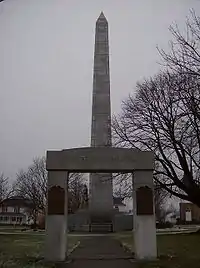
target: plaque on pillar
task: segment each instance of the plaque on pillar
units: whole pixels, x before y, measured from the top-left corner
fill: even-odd
[[[65,209],[65,189],[59,186],[52,186],[48,191],[48,215],[64,215]]]
[[[136,199],[137,215],[152,215],[154,214],[153,209],[153,192],[151,188],[147,186],[142,186],[144,187],[139,187],[136,191]]]

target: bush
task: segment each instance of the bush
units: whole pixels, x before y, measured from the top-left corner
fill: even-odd
[[[156,223],[156,228],[159,229],[172,228],[173,226],[173,224],[171,222],[167,221],[165,222],[160,222]]]
[[[179,225],[193,225],[200,224],[200,221],[198,220],[192,220],[191,222],[187,222],[183,220],[182,220],[179,218],[178,217],[176,224]]]
[[[30,225],[30,228],[34,230],[36,230],[38,227],[38,225],[34,223]]]

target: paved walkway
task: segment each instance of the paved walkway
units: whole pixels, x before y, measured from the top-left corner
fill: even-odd
[[[125,252],[121,245],[119,241],[107,236],[95,237],[85,238],[81,240],[81,243],[70,256],[69,259],[71,262],[66,267],[73,268],[82,268],[80,267],[95,268],[133,268],[135,263],[131,262],[133,256],[129,253]]]

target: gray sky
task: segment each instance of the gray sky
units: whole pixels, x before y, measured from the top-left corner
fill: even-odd
[[[90,144],[91,99],[92,95],[92,76],[95,22],[102,9],[109,22],[112,114],[120,111],[121,100],[134,90],[136,81],[153,74],[159,70],[159,56],[156,49],[156,45],[167,49],[169,37],[168,26],[175,21],[182,27],[190,8],[195,8],[196,12],[200,14],[200,0],[127,0],[123,1],[109,0],[6,0],[0,3],[0,125],[0,171],[14,180],[18,168],[26,168],[31,162],[33,157],[44,155],[47,149],[60,149],[73,147],[86,146]]]

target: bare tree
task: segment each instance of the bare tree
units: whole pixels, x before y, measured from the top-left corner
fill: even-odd
[[[158,183],[170,193],[183,199],[188,200],[200,206],[200,189],[199,185],[200,179],[199,175],[200,167],[200,141],[199,137],[200,125],[198,119],[189,109],[187,97],[186,93],[191,89],[195,91],[199,89],[198,79],[187,75],[179,76],[175,73],[163,72],[157,75],[153,78],[149,79],[137,84],[137,92],[135,96],[129,96],[123,103],[122,111],[121,115],[113,118],[113,130],[115,141],[118,146],[128,147],[132,147],[144,150],[151,150],[155,152],[156,162],[157,163],[154,178]]]
[[[167,202],[170,198],[170,195],[168,191],[162,187],[159,183],[155,182],[154,189],[154,197],[155,211],[156,217],[159,222],[163,222],[165,219],[167,215],[167,213],[171,213],[171,210],[167,209]],[[125,198],[133,198],[132,179],[132,174],[126,173],[128,174],[118,174],[114,176],[115,188],[114,195],[118,197]]]
[[[16,194],[29,199],[32,203],[32,207],[31,216],[35,224],[36,222],[38,213],[40,212],[44,213],[45,211],[46,206],[47,188],[47,172],[45,166],[45,159],[44,157],[42,158],[36,158],[34,159],[32,164],[25,170],[22,169],[18,172],[16,181],[14,183],[13,187]]]
[[[33,204],[31,214],[35,223],[37,218],[38,213],[45,213],[47,198],[47,178],[46,161],[45,156],[41,158],[35,158],[30,166],[25,170],[20,170],[18,174],[17,173],[17,178],[14,184],[14,189],[16,194],[22,196],[31,200]],[[69,211],[76,211],[80,206],[83,201],[82,195],[83,195],[85,187],[82,174],[72,173],[69,177],[68,187],[69,193],[68,207]]]
[[[69,197],[68,202],[68,212],[70,213],[74,213],[80,208],[86,208],[88,205],[88,190],[86,185],[84,179],[83,175],[79,173],[71,173],[69,177],[68,190]]]
[[[124,173],[116,173],[118,174],[113,174],[113,180],[114,196],[116,196],[120,197],[124,199],[125,198],[132,198],[133,194],[132,183],[132,174],[128,173],[122,174]]]
[[[183,90],[179,92],[179,96],[184,102],[184,107],[188,113],[192,117],[192,121],[196,124],[198,124],[200,120],[200,87],[199,83],[200,75],[200,17],[196,15],[194,10],[191,10],[190,17],[186,21],[186,30],[184,34],[180,31],[178,25],[172,26],[170,28],[173,38],[170,42],[170,52],[167,53],[163,50],[158,48],[163,60],[164,64],[168,70],[173,71],[187,83],[191,84]],[[199,130],[195,126],[194,125],[195,131]],[[199,133],[196,134],[199,136]]]
[[[158,49],[164,61],[164,65],[170,69],[168,70],[172,70],[181,74],[187,74],[200,77],[200,17],[196,15],[194,10],[191,10],[190,15],[186,21],[185,34],[180,30],[177,24],[170,26],[170,31],[173,37],[173,38],[170,42],[170,52],[166,52],[162,49]]]
[[[0,202],[7,198],[8,197],[9,197],[10,192],[9,181],[7,177],[5,177],[3,173],[1,174],[0,175]]]
[[[171,210],[167,209],[167,204],[166,204],[169,199],[169,195],[168,191],[165,190],[159,183],[155,182],[154,198],[155,202],[155,212],[157,221],[159,221],[161,223],[165,221],[167,214],[167,213],[171,213]]]
[[[151,78],[138,83],[136,87],[136,94],[128,97],[123,103],[121,115],[113,118],[113,130],[117,146],[133,147],[146,150],[154,150],[156,159],[156,168],[154,178],[157,182],[171,194],[194,203],[200,206],[200,102],[200,19],[192,10],[191,15],[186,22],[186,30],[185,34],[181,33],[177,25],[169,27],[174,39],[170,43],[170,52],[167,53],[163,50],[158,50],[162,56],[166,70]]]

